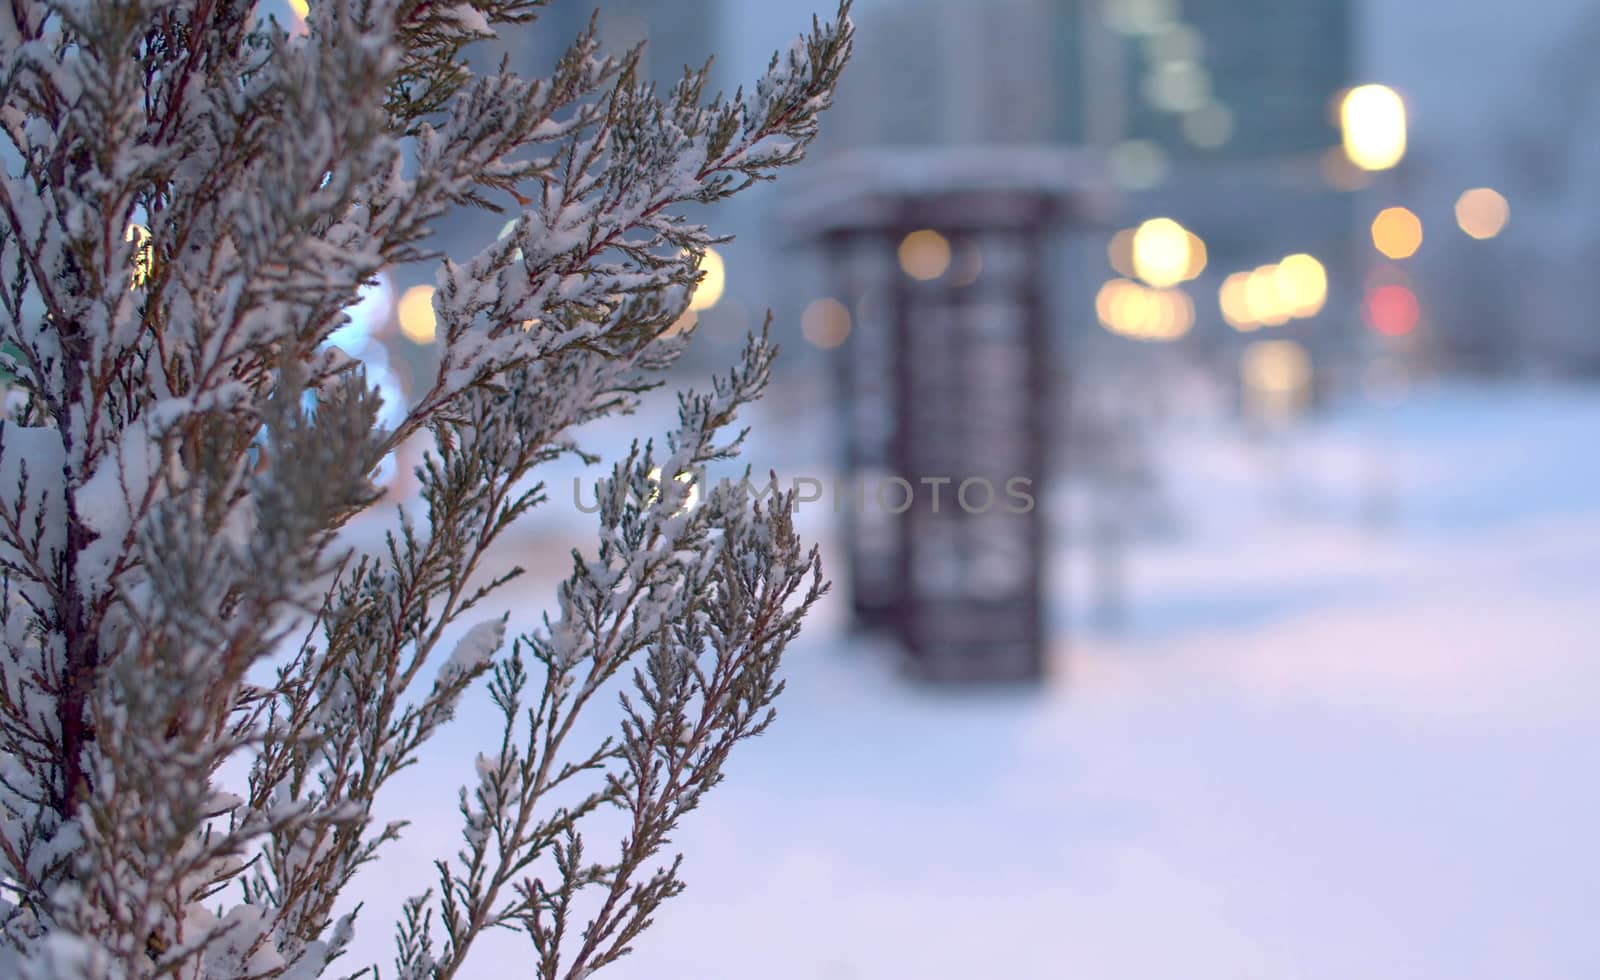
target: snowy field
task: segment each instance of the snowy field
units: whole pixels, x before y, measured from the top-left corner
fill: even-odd
[[[1061,528],[1055,559],[1053,681],[1038,693],[941,694],[905,685],[883,649],[847,637],[838,596],[821,609],[792,657],[775,730],[734,757],[726,782],[678,833],[690,889],[665,909],[628,961],[604,973],[616,980],[994,980],[1017,978],[1116,980],[1591,978],[1600,970],[1600,418],[1600,391],[1449,388],[1415,393],[1399,406],[1346,408],[1300,428],[1275,451],[1217,420],[1192,421],[1156,436],[1176,528],[1130,545],[1124,621],[1114,631],[1088,625],[1083,556]],[[469,711],[388,800],[416,822],[400,846],[358,884],[368,906],[357,961],[390,961],[386,921],[402,896],[426,885],[427,859],[453,846],[455,788],[474,751],[495,736],[490,718]],[[475,978],[525,975],[526,941],[508,936],[477,962]],[[542,593],[513,597],[514,625],[528,626]]]

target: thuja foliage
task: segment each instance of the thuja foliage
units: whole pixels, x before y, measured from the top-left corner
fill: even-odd
[[[508,526],[544,500],[537,467],[579,449],[570,430],[607,413],[631,410],[687,342],[673,333],[712,233],[682,216],[684,205],[717,203],[802,157],[851,48],[847,9],[813,27],[746,92],[710,97],[702,69],[663,92],[640,81],[638,51],[603,57],[591,23],[547,79],[470,72],[466,55],[504,25],[535,21],[543,0],[313,0],[304,30],[290,33],[240,0],[9,0],[0,6],[0,290],[3,368],[10,379],[0,451],[0,975],[46,978],[306,978],[367,972],[341,957],[358,923],[342,892],[405,826],[383,817],[380,790],[415,759],[473,684],[486,685],[505,730],[462,777],[460,849],[438,859],[434,887],[406,902],[395,932],[395,971],[410,979],[499,974],[497,965],[464,966],[487,929],[520,930],[530,947],[516,974],[581,978],[622,956],[683,881],[665,848],[674,826],[720,778],[731,748],[770,723],[780,655],[823,588],[816,555],[795,538],[789,497],[726,481],[687,510],[685,485],[650,474],[684,472],[737,452],[736,412],[762,391],[773,355],[764,333],[708,392],[682,394],[661,448],[638,444],[598,482],[597,539],[579,553],[541,626],[513,640],[490,595],[517,573],[486,557]],[[358,364],[327,342],[383,267],[425,259],[430,222],[457,206],[516,210],[512,233],[437,271],[438,369],[394,427],[379,426],[379,398]],[[339,530],[381,502],[372,474],[403,441],[426,440],[416,501],[399,509],[383,547],[361,554]],[[614,711],[613,738],[581,745],[573,720]],[[602,815],[623,829],[596,841],[580,834]]]

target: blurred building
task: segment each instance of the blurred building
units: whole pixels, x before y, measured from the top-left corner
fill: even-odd
[[[1337,109],[1340,94],[1353,83],[1356,11],[1350,0],[1106,0],[1103,24],[1121,37],[1113,76],[1122,125],[1107,149],[1112,178],[1124,189],[1123,221],[1127,227],[1155,215],[1173,216],[1203,240],[1208,256],[1203,274],[1189,285],[1197,308],[1192,334],[1180,341],[1230,374],[1246,347],[1260,339],[1291,339],[1305,347],[1322,378],[1348,373],[1364,347],[1360,302],[1366,262],[1354,190],[1363,183],[1340,149]],[[1327,270],[1327,301],[1316,314],[1244,333],[1229,327],[1218,301],[1226,277],[1267,267],[1299,253],[1312,256]]]
[[[480,70],[492,70],[502,56],[509,57],[513,70],[530,75],[546,75],[598,12],[598,26],[603,54],[618,55],[640,42],[648,41],[642,59],[645,77],[664,87],[677,80],[685,64],[698,68],[717,46],[718,0],[665,0],[651,4],[648,0],[552,0],[539,10],[535,23],[501,30],[501,37],[475,52],[474,65]]]
[[[952,0],[893,0],[864,9],[858,17],[858,60],[846,74],[823,151],[875,145],[1066,144],[1095,150],[1116,192],[1106,227],[1082,232],[1066,249],[1056,306],[1081,358],[1148,358],[1150,346],[1107,334],[1097,323],[1093,299],[1099,283],[1116,276],[1105,250],[1113,232],[1158,216],[1173,216],[1205,242],[1208,260],[1204,274],[1183,286],[1193,309],[1192,322],[1168,337],[1170,347],[1232,376],[1247,338],[1224,323],[1218,300],[1223,278],[1306,252],[1328,270],[1328,302],[1316,315],[1272,330],[1305,343],[1318,363],[1353,359],[1360,342],[1360,262],[1350,170],[1329,165],[1341,137],[1330,109],[1352,81],[1355,17],[1350,0],[1006,0],[978,5]]]
[[[856,11],[858,57],[847,70],[833,111],[819,144],[823,151],[857,147],[1072,141],[1066,127],[1074,126],[1077,57],[1059,58],[1078,43],[1080,10],[1075,0],[1005,0],[981,5],[948,0],[895,0]]]
[[[601,32],[608,49],[619,52],[642,41],[647,42],[642,58],[643,74],[664,92],[681,77],[686,66],[699,69],[718,48],[719,1],[714,0],[607,0],[601,6]],[[594,4],[572,4],[578,8],[592,8]]]
[[[514,48],[513,57],[523,60],[527,72],[549,73],[574,40],[588,25],[594,9],[594,4],[560,0],[546,5],[540,12],[536,23],[520,37],[510,37],[507,46]]]
[[[1105,6],[1108,26],[1124,35],[1123,99],[1128,107],[1125,139],[1152,140],[1174,159],[1202,164],[1316,155],[1338,140],[1327,111],[1332,99],[1350,81],[1353,9],[1348,0],[1191,0],[1164,4],[1112,0]]]
[[[1205,241],[1209,261],[1201,277],[1182,286],[1193,300],[1194,323],[1164,351],[1231,372],[1244,345],[1269,334],[1305,343],[1318,367],[1357,359],[1378,340],[1365,325],[1363,307],[1374,275],[1404,279],[1419,301],[1421,351],[1443,367],[1494,370],[1517,366],[1600,369],[1600,336],[1589,316],[1600,304],[1600,283],[1585,273],[1600,253],[1600,232],[1587,217],[1600,199],[1600,141],[1585,109],[1600,80],[1589,53],[1600,36],[1600,18],[1587,0],[1555,0],[1515,9],[1487,0],[1107,0],[862,0],[857,4],[858,48],[814,156],[872,146],[1069,145],[1096,150],[1117,189],[1109,224],[1072,245],[1061,269],[1061,328],[1080,345],[1077,356],[1161,361],[1160,352],[1099,329],[1089,298],[1114,273],[1104,254],[1109,235],[1155,215],[1173,216]],[[763,64],[770,45],[832,2],[747,7],[722,0],[552,0],[534,24],[474,51],[474,64],[487,71],[505,54],[517,70],[546,72],[599,7],[602,43],[613,54],[646,39],[645,75],[664,87],[718,51],[711,87],[730,92]],[[771,215],[776,189],[762,187],[704,217],[740,239],[728,246],[729,301],[702,320],[704,349],[735,344],[768,303],[790,324],[811,295],[783,292],[802,277],[780,254]],[[1224,278],[1304,251],[1328,269],[1328,301],[1317,316],[1246,336],[1226,326],[1217,301]],[[1338,150],[1335,97],[1351,83],[1392,84],[1406,99],[1411,144],[1400,168],[1376,176],[1355,171]],[[1378,210],[1399,203],[1422,218],[1426,243],[1411,258],[1387,264],[1374,252],[1367,229]],[[1513,217],[1504,234],[1482,242],[1457,229],[1453,208],[1461,192],[1494,186],[1509,198]],[[439,240],[454,255],[496,233],[503,218],[473,212],[442,221]],[[401,271],[397,285],[433,278],[430,269]]]
[[[1600,41],[1600,14],[1591,0],[1549,0],[1512,7],[1492,0],[1412,0],[1404,4],[1369,1],[1362,6],[1359,52],[1362,74],[1391,83],[1405,95],[1412,120],[1411,148],[1392,196],[1402,196],[1424,221],[1427,238],[1410,265],[1422,304],[1423,326],[1442,365],[1450,369],[1494,373],[1523,370],[1600,374],[1600,334],[1593,315],[1600,306],[1600,282],[1589,272],[1600,259],[1600,226],[1593,217],[1600,205],[1600,117],[1595,111],[1600,75],[1593,52]],[[1479,241],[1458,228],[1454,208],[1464,190],[1493,187],[1509,201],[1510,218],[1503,232]]]

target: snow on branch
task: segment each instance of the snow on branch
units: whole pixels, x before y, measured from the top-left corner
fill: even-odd
[[[507,617],[477,609],[519,571],[486,567],[498,536],[544,499],[537,468],[571,451],[573,427],[634,405],[687,342],[667,330],[682,315],[713,232],[682,217],[683,206],[718,202],[802,158],[852,47],[847,3],[778,56],[750,91],[708,98],[704,68],[661,93],[640,79],[640,50],[603,57],[593,21],[546,79],[468,70],[468,50],[506,25],[535,21],[545,0],[312,0],[304,31],[292,35],[245,0],[14,0],[0,8],[0,365],[7,377],[0,442],[0,974],[45,980],[311,978],[330,974],[356,928],[340,894],[406,825],[379,819],[378,791],[418,756],[472,684],[487,683],[505,730],[464,777],[461,850],[438,861],[436,889],[406,903],[395,931],[400,976],[456,977],[485,928],[525,932],[541,979],[580,978],[626,954],[661,903],[682,889],[677,860],[659,857],[673,827],[717,781],[732,745],[769,725],[781,654],[826,586],[789,520],[790,499],[723,486],[687,512],[680,483],[650,492],[652,470],[679,472],[738,450],[723,433],[765,385],[774,352],[764,332],[708,394],[685,394],[663,454],[642,443],[601,479],[594,554],[578,558],[542,626],[506,645]],[[379,426],[379,396],[356,361],[327,345],[366,285],[387,265],[424,259],[432,223],[458,206],[516,211],[512,234],[438,265],[439,368],[393,425]],[[364,554],[341,547],[338,530],[380,500],[372,475],[401,441],[426,432],[435,444],[417,468],[420,490],[380,549]],[[581,830],[599,810],[620,812],[630,831],[618,842],[586,843]],[[578,745],[572,721],[581,712],[616,712],[613,737]],[[223,785],[228,762],[245,762],[241,785]]]

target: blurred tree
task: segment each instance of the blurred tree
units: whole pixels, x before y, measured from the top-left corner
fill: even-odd
[[[1475,308],[1470,315],[1481,324],[1477,333],[1496,331],[1495,348],[1504,358],[1572,374],[1600,375],[1600,333],[1594,329],[1592,312],[1600,303],[1600,284],[1590,272],[1600,260],[1600,236],[1592,216],[1600,209],[1600,102],[1600,74],[1593,53],[1600,40],[1600,11],[1584,4],[1564,14],[1551,14],[1527,76],[1510,81],[1511,93],[1493,120],[1477,122],[1482,131],[1491,134],[1487,148],[1507,173],[1503,191],[1511,202],[1511,221],[1506,234],[1494,240],[1499,254],[1492,274],[1459,277],[1469,302],[1487,304],[1487,292],[1496,293],[1497,303]],[[1488,323],[1483,308],[1500,315]]]

